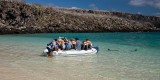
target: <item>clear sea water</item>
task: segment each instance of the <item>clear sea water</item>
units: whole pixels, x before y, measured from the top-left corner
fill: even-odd
[[[160,80],[160,32],[139,32],[135,33],[60,33],[26,34],[3,35],[0,35],[0,77],[4,80],[20,80],[18,79],[27,80]],[[90,39],[95,46],[99,46],[100,50],[98,54],[92,55],[83,55],[75,56],[77,55],[67,56],[58,56],[51,58],[41,56],[43,49],[45,49],[47,43],[53,39],[60,36],[64,36],[68,38],[73,38],[78,37],[81,41],[87,38]]]

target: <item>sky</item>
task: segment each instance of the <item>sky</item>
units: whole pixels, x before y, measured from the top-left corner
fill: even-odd
[[[25,0],[25,2],[30,3],[36,3],[44,5],[60,7],[69,8],[77,8],[82,9],[99,10],[113,11],[120,12],[124,12],[136,14],[140,14],[150,16],[160,16],[160,0]]]

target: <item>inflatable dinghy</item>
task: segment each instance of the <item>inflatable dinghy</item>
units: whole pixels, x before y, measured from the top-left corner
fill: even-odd
[[[69,50],[65,50],[61,51],[63,50],[58,51],[54,51],[51,53],[55,56],[62,55],[81,55],[90,54],[94,54],[98,53],[99,49],[98,47],[93,47],[92,49],[86,50],[73,50],[75,49]],[[48,54],[48,49],[46,49],[44,50],[42,55],[47,56],[48,56],[47,52]]]

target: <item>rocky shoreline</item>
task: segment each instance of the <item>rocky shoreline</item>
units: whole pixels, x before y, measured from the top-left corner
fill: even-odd
[[[100,11],[88,10],[74,9],[70,9],[53,7],[49,7],[36,4],[29,4],[20,2],[16,2],[0,1],[0,34],[15,34],[34,33],[53,33],[64,32],[68,33],[73,32],[151,32],[160,31],[160,17],[150,16],[145,16],[137,14],[124,13],[120,12]]]

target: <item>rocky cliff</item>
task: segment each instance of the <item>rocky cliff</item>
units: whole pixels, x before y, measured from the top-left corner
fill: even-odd
[[[42,33],[61,32],[126,32],[151,31],[160,31],[160,17],[149,16],[145,16],[136,14],[123,13],[119,12],[99,11],[88,10],[74,9],[69,9],[52,7],[48,7],[36,4],[28,4],[20,2],[16,2],[0,1],[0,34],[10,34],[17,33],[15,34],[24,33]]]

